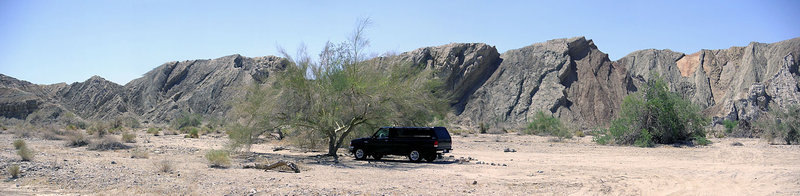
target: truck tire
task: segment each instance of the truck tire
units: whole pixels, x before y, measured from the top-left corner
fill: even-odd
[[[365,151],[363,149],[359,148],[358,148],[356,149],[355,149],[353,154],[354,154],[356,160],[364,160],[366,157],[367,156]]]
[[[380,159],[384,156],[381,154],[374,154],[372,155],[373,159],[378,160],[382,160]]]
[[[419,150],[411,150],[408,155],[409,160],[412,162],[418,162],[422,161],[423,158],[422,155]]]
[[[433,161],[437,158],[437,154],[435,153],[429,153],[429,154],[425,156],[426,161],[430,163],[433,162],[435,162]]]

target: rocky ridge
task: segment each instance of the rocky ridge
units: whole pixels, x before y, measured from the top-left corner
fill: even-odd
[[[636,51],[616,61],[612,61],[589,38],[577,37],[573,38],[550,40],[500,54],[495,47],[481,43],[458,43],[422,48],[396,55],[371,59],[382,64],[419,66],[433,71],[433,76],[442,80],[450,98],[453,112],[448,118],[451,124],[474,128],[481,124],[511,128],[523,127],[537,111],[550,113],[575,126],[585,128],[603,127],[615,117],[624,96],[641,88],[646,80],[657,75],[669,83],[672,90],[702,107],[706,115],[715,117],[717,123],[724,119],[750,121],[772,108],[783,108],[800,103],[798,64],[793,57],[800,53],[800,38],[768,44],[754,42],[744,47],[714,50],[702,50],[693,54],[651,49]],[[83,82],[68,84],[37,85],[0,74],[0,115],[9,118],[27,118],[31,114],[43,118],[58,116],[58,111],[71,111],[81,117],[89,119],[108,119],[123,115],[138,116],[144,121],[159,123],[168,121],[184,112],[222,117],[232,108],[227,101],[240,98],[243,87],[254,82],[264,83],[273,72],[282,70],[290,63],[285,59],[273,56],[249,58],[238,55],[232,55],[210,60],[195,60],[166,63],[123,86],[95,76]]]

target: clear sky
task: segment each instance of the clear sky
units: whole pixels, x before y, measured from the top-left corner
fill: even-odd
[[[39,84],[84,81],[95,74],[123,85],[165,62],[196,59],[211,59],[233,54],[248,56],[277,55],[277,46],[282,46],[292,53],[302,42],[307,45],[309,53],[316,54],[327,40],[341,42],[350,33],[359,17],[371,17],[373,24],[366,34],[372,43],[368,50],[372,53],[399,52],[456,42],[481,42],[496,46],[500,52],[554,39],[581,36],[591,39],[614,61],[636,50],[652,48],[692,53],[702,49],[717,49],[746,45],[752,41],[771,43],[800,36],[800,0],[777,1],[762,0],[748,1],[510,1],[299,1],[196,1],[162,0],[79,1],[0,0],[0,73]]]

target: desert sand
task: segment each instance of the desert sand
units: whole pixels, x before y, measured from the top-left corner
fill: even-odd
[[[254,155],[234,157],[230,168],[211,168],[204,156],[209,149],[221,149],[228,139],[221,135],[204,135],[197,139],[185,138],[181,135],[152,136],[139,130],[136,143],[127,144],[148,152],[149,158],[131,158],[132,149],[108,151],[90,151],[84,147],[72,148],[64,146],[66,141],[25,138],[29,147],[37,152],[32,162],[22,162],[11,144],[17,138],[11,133],[0,134],[0,165],[3,169],[0,195],[93,195],[367,195],[800,195],[800,146],[770,145],[761,139],[733,138],[712,139],[713,145],[697,147],[665,145],[649,148],[598,145],[592,142],[591,136],[579,137],[558,142],[546,137],[512,134],[474,134],[466,136],[453,135],[454,151],[433,163],[410,163],[406,157],[390,156],[380,161],[356,161],[345,149],[339,150],[343,156],[340,163],[333,163],[330,158],[316,156],[323,152],[310,152],[290,147],[286,150],[272,151],[277,147],[287,147],[285,143],[278,141],[267,141],[253,146]],[[287,170],[263,170],[242,168],[255,163],[271,163],[280,160],[296,162],[302,171],[298,174]],[[21,178],[11,179],[6,169],[10,164],[19,164],[22,169]],[[159,172],[155,163],[168,160],[175,169],[170,172]],[[740,142],[744,146],[731,146],[735,142]],[[504,152],[507,147],[517,152]]]

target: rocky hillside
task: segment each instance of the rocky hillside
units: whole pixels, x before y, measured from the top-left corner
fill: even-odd
[[[421,66],[434,72],[434,76],[443,80],[448,91],[453,111],[449,118],[450,123],[473,128],[482,124],[512,128],[524,126],[536,112],[540,111],[552,114],[576,126],[586,128],[603,127],[616,116],[623,97],[638,90],[646,80],[657,74],[670,83],[671,89],[704,108],[704,112],[718,122],[723,119],[742,120],[745,125],[771,108],[783,108],[800,102],[799,75],[795,56],[800,54],[800,38],[770,44],[752,43],[747,46],[716,50],[704,50],[691,54],[652,49],[636,51],[616,61],[612,61],[590,40],[583,37],[551,40],[499,54],[495,47],[481,43],[458,43],[417,49],[397,55],[377,58],[370,60],[383,64]],[[123,115],[137,116],[144,121],[159,123],[168,121],[184,112],[223,117],[231,108],[228,101],[241,97],[244,86],[256,82],[265,82],[273,72],[282,70],[290,63],[282,58],[271,56],[250,58],[236,55],[210,60],[196,60],[166,63],[123,86],[95,76],[84,82],[69,84],[37,85],[0,74],[0,113],[3,117],[24,119],[35,113],[37,119],[57,118],[61,112],[72,112],[86,119],[109,119]]]

